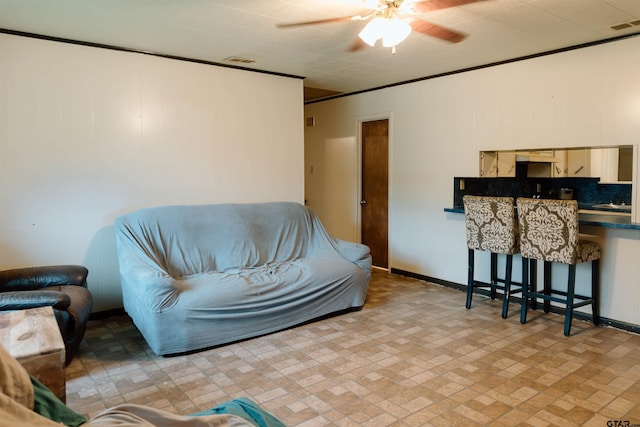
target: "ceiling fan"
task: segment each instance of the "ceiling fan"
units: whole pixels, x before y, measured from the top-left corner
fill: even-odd
[[[454,43],[462,41],[466,35],[457,31],[414,17],[419,13],[459,6],[485,0],[424,0],[420,1],[404,0],[366,0],[365,4],[369,10],[363,15],[348,16],[291,23],[278,24],[278,28],[287,28],[329,23],[360,21],[369,21],[360,32],[359,36],[349,50],[353,52],[361,49],[366,44],[373,46],[381,38],[384,47],[390,47],[395,54],[395,46],[406,38],[413,31]]]

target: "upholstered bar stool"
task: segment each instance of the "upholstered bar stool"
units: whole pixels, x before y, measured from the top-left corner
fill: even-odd
[[[544,311],[548,313],[551,302],[561,303],[565,308],[564,335],[569,337],[574,308],[592,304],[593,324],[599,325],[599,270],[600,248],[598,243],[579,239],[578,214],[578,203],[574,200],[554,200],[518,198],[517,203],[521,251],[523,262],[522,266],[523,280],[530,280],[532,290],[523,289],[520,323],[525,324],[529,302],[534,303],[538,299],[544,300]],[[591,296],[587,296],[575,294],[576,265],[591,261]],[[551,263],[568,264],[568,276],[567,291],[553,289],[551,281]],[[544,287],[541,293],[537,289],[536,276],[537,260],[544,261]],[[529,265],[532,270],[529,277]],[[532,260],[529,264],[526,259]]]
[[[502,317],[506,319],[508,312],[509,300],[512,293],[520,292],[522,288],[512,289],[512,284],[520,285],[520,283],[512,282],[512,275],[513,255],[519,252],[517,225],[514,214],[514,199],[510,197],[496,197],[464,195],[463,200],[465,215],[468,252],[468,283],[466,303],[466,308],[470,309],[474,288],[489,288],[491,298],[495,299],[497,289],[503,290],[504,294],[503,300]],[[490,282],[485,282],[475,280],[475,250],[490,252]],[[498,278],[498,254],[506,255],[505,273],[503,278]]]

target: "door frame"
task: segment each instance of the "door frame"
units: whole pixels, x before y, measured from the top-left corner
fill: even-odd
[[[357,198],[354,202],[356,215],[355,222],[357,225],[357,238],[360,243],[362,240],[362,211],[360,203],[362,199],[362,173],[363,169],[362,162],[362,124],[366,122],[380,120],[388,120],[388,186],[387,225],[388,229],[387,234],[387,269],[391,268],[393,256],[391,248],[392,224],[392,179],[393,173],[392,169],[393,143],[393,114],[389,112],[359,116],[356,117],[357,151],[356,159],[357,163],[356,168],[356,172],[357,179],[355,193]]]

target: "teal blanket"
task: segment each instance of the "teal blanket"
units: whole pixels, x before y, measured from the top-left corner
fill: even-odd
[[[49,389],[32,376],[31,380],[34,390],[34,411],[44,417],[70,427],[76,427],[80,426],[88,420],[84,416],[74,411],[57,398]],[[287,427],[281,421],[249,399],[245,398],[240,398],[217,405],[213,408],[197,413],[190,415],[194,416],[205,415],[227,414],[239,416],[248,422],[260,427]]]
[[[259,427],[287,427],[274,416],[249,399],[245,398],[239,398],[228,402],[223,403],[211,409],[196,413],[191,415],[196,416],[203,415],[226,414],[236,415]]]

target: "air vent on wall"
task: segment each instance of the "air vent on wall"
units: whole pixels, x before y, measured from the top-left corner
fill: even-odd
[[[614,30],[620,30],[633,27],[636,26],[640,26],[640,19],[637,19],[633,20],[613,25],[610,28]]]
[[[225,58],[224,61],[232,62],[241,63],[247,64],[256,62],[256,61],[252,59],[234,56],[232,56]]]

